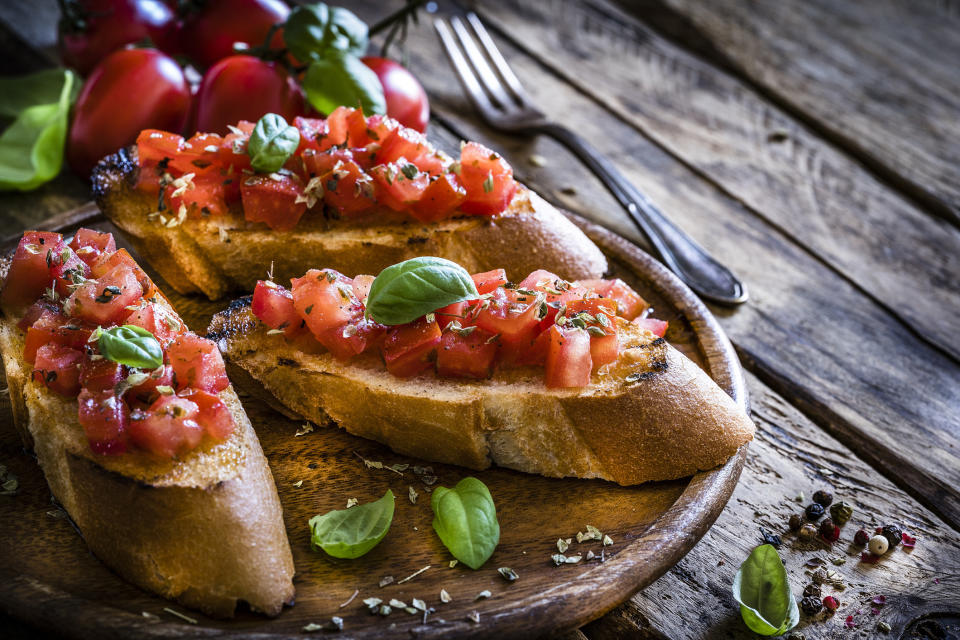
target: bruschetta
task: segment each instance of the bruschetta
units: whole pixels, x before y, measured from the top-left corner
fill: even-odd
[[[720,465],[752,438],[755,427],[747,415],[696,365],[663,340],[666,323],[646,317],[647,303],[621,280],[568,281],[539,269],[518,283],[509,283],[503,269],[473,275],[469,298],[434,309],[414,308],[420,316],[387,326],[378,322],[374,308],[392,295],[378,295],[377,276],[347,277],[332,269],[312,269],[286,288],[272,281],[259,281],[252,296],[237,300],[214,317],[207,336],[218,344],[231,368],[236,367],[265,388],[288,411],[322,425],[331,420],[350,433],[382,442],[401,454],[478,469],[495,465],[553,477],[601,478],[625,485],[682,477]],[[413,284],[426,278],[417,272]]]
[[[274,617],[294,598],[293,564],[274,481],[255,433],[225,373],[223,361],[215,345],[190,331],[169,303],[126,251],[116,249],[112,235],[81,228],[68,242],[58,233],[27,231],[13,255],[0,261],[0,347],[16,426],[26,446],[35,452],[53,495],[74,522],[94,555],[133,584],[217,617],[230,617],[241,600],[255,610]]]
[[[182,293],[200,292],[215,300],[230,291],[249,291],[272,262],[276,278],[289,279],[320,263],[347,273],[376,273],[389,265],[421,254],[450,258],[477,272],[503,265],[514,278],[542,266],[570,279],[600,278],[608,267],[604,255],[575,225],[540,197],[514,180],[512,169],[500,155],[477,143],[464,143],[457,161],[436,149],[419,133],[383,116],[364,117],[360,110],[340,107],[325,120],[298,117],[287,129],[298,142],[277,170],[261,171],[250,141],[259,134],[254,123],[240,122],[229,135],[197,134],[186,141],[179,135],[153,130],[142,131],[136,144],[104,159],[92,173],[94,195],[101,209],[173,288]]]

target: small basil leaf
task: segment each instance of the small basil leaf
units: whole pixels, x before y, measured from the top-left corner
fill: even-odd
[[[350,559],[359,557],[370,551],[382,540],[389,530],[394,513],[395,499],[391,490],[387,490],[386,494],[377,501],[341,510],[334,510],[322,515],[318,515],[308,520],[311,531],[311,543],[314,549],[320,548],[332,557]]]
[[[110,360],[131,367],[146,369],[155,369],[163,364],[163,352],[159,343],[152,333],[141,327],[133,325],[126,325],[98,331],[98,347],[101,355]]]
[[[757,547],[741,566],[734,579],[732,590],[734,597],[740,605],[742,619],[752,631],[762,635],[781,635],[799,623],[799,609],[791,591],[788,578],[782,562],[775,548],[767,543]]]
[[[288,124],[282,116],[268,112],[258,121],[248,141],[247,150],[251,160],[251,166],[257,171],[267,173],[274,172],[280,169],[286,161],[296,150],[300,141],[300,134],[297,128]]]
[[[70,107],[78,92],[80,83],[74,73],[68,70],[56,69],[25,76],[0,78],[0,118],[15,118],[0,136],[0,190],[30,190],[54,178],[61,170]]]
[[[348,53],[332,52],[328,57],[311,63],[302,82],[308,100],[313,107],[323,113],[330,114],[337,106],[360,107],[368,115],[376,113],[382,114],[386,112],[386,105],[383,88],[378,76],[357,57]]]
[[[284,26],[283,36],[287,47],[296,59],[304,63],[323,59],[329,56],[331,52],[341,52],[361,56],[365,54],[369,42],[367,25],[359,18],[347,9],[339,7],[330,8],[325,3],[315,3],[296,7],[292,10]]]
[[[462,479],[453,489],[438,486],[432,494],[431,507],[434,513],[433,527],[443,543],[455,558],[473,569],[478,569],[490,558],[499,541],[500,530],[496,515],[495,505],[488,489],[482,481],[472,477]]]
[[[366,313],[378,323],[389,325],[404,324],[447,305],[480,297],[469,273],[459,265],[443,258],[429,257],[414,258],[388,267],[377,276],[371,285],[366,306]]]

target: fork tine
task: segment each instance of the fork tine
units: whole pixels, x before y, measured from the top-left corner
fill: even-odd
[[[459,17],[452,17],[451,23],[462,48],[488,93],[496,103],[503,108],[507,108],[514,100],[504,89],[502,83],[476,44]]]
[[[504,58],[477,15],[470,11],[466,17],[477,39],[483,47],[488,57],[493,63],[497,71],[517,100],[526,104],[531,103],[520,81]]]
[[[489,100],[486,93],[481,86],[470,65],[464,57],[446,21],[441,18],[434,19],[434,25],[446,53],[454,67],[456,74],[468,96],[475,106],[485,118],[489,118],[495,112],[495,108]]]

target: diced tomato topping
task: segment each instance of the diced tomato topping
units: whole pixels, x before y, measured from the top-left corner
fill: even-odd
[[[434,354],[441,340],[441,331],[436,321],[428,322],[423,317],[411,323],[389,328],[383,347],[383,355],[387,370],[392,374],[398,377],[412,377],[432,367]]]
[[[203,426],[207,434],[216,441],[224,440],[233,433],[235,426],[233,418],[226,404],[222,402],[218,396],[204,391],[198,391],[188,390],[190,395],[182,394],[198,406],[198,413],[197,422]]]
[[[80,367],[85,355],[79,350],[53,343],[40,346],[36,354],[33,373],[33,379],[45,385],[50,389],[62,395],[69,396],[76,396],[80,391]]]
[[[405,127],[398,127],[380,141],[381,147],[377,157],[378,163],[384,164],[397,161],[401,158],[405,158],[411,161],[427,153],[433,153],[434,149],[423,134],[413,129]]]
[[[370,320],[362,318],[362,310],[358,309],[355,317],[348,323],[328,330],[316,338],[322,345],[336,357],[342,360],[347,360],[377,344],[384,338],[387,328]]]
[[[318,140],[319,150],[324,151],[335,146],[341,146],[346,143],[349,132],[348,117],[356,110],[352,108],[341,106],[335,109],[331,112],[326,120],[326,135]]]
[[[476,215],[494,215],[502,212],[510,205],[517,188],[510,165],[498,154],[477,142],[467,142],[461,150],[460,171],[459,178],[466,191],[467,196],[460,208],[464,213]]]
[[[185,325],[176,313],[155,303],[143,301],[138,305],[122,323],[142,327],[154,335],[163,346],[171,340],[186,330]]]
[[[220,135],[213,133],[196,133],[190,139],[183,142],[179,150],[172,158],[167,167],[174,170],[175,175],[181,174],[192,173],[196,176],[201,176],[212,171],[215,165],[219,164],[220,149],[224,141]]]
[[[239,175],[244,169],[250,169],[250,158],[247,152],[247,140],[255,127],[255,123],[240,120],[229,134],[224,137],[219,152],[219,164],[229,170],[231,166]]]
[[[37,352],[43,345],[55,344],[80,350],[86,345],[92,331],[93,327],[87,323],[66,317],[58,311],[52,311],[44,309],[39,317],[26,331],[23,357],[28,362],[34,365]]]
[[[350,280],[337,272],[329,269],[321,270],[311,269],[304,277],[292,279],[292,292],[295,309],[312,333],[319,338],[329,330],[343,325],[355,317],[358,310],[362,313],[362,306],[353,294],[352,284]]]
[[[127,398],[136,400],[143,406],[148,406],[154,402],[161,394],[160,387],[169,387],[171,391],[175,386],[173,368],[169,363],[152,371],[144,372],[148,377],[139,384],[131,388],[127,393]]]
[[[57,304],[45,298],[41,298],[28,308],[17,324],[18,329],[25,331],[31,327],[40,317],[44,311],[48,311],[56,315],[60,315],[61,309]]]
[[[197,176],[185,184],[179,184],[175,181],[164,188],[167,211],[163,214],[169,218],[176,218],[180,215],[181,206],[188,217],[194,219],[211,216],[223,216],[228,212],[227,197],[227,187],[218,170],[204,176]]]
[[[373,282],[375,280],[375,276],[362,274],[354,277],[352,285],[354,295],[361,303],[365,305]]]
[[[326,125],[325,120],[317,118],[309,118],[298,116],[294,118],[292,125],[297,128],[300,134],[300,142],[296,153],[300,155],[307,149],[311,149],[314,151],[319,151],[319,139],[326,135]]]
[[[94,360],[87,358],[83,362],[80,368],[79,382],[84,389],[94,392],[114,391],[117,384],[126,377],[123,365],[104,358]]]
[[[650,331],[659,337],[664,337],[668,327],[668,322],[662,320],[646,317],[648,318],[635,318],[632,322],[632,324],[637,325],[646,330]]]
[[[592,290],[599,295],[617,302],[617,314],[628,320],[633,320],[649,307],[646,301],[621,279],[613,279],[611,280],[590,280],[580,281],[579,284]]]
[[[152,281],[125,249],[121,248],[112,254],[105,253],[96,259],[94,263],[91,267],[91,276],[98,279],[119,265],[125,265],[131,269],[135,275],[143,291],[142,297],[147,298],[151,298],[157,293],[157,289]]]
[[[426,173],[422,172],[413,164],[402,157],[396,162],[388,164],[380,164],[369,170],[376,186],[377,199],[383,204],[396,211],[405,211],[420,200],[429,183],[429,177]]]
[[[167,356],[172,366],[178,391],[187,387],[216,393],[225,389],[229,384],[223,359],[215,343],[191,333],[186,333],[177,337],[167,348]]]
[[[3,289],[0,293],[0,305],[8,309],[19,309],[35,302],[52,283],[51,266],[65,247],[62,236],[57,233],[38,231],[26,231],[22,237],[14,254]]]
[[[479,294],[481,295],[492,292],[499,287],[505,285],[508,281],[506,277],[505,270],[501,268],[482,273],[474,274],[471,276]]]
[[[549,331],[549,342],[545,367],[545,383],[548,388],[564,388],[589,386],[590,382],[590,376],[593,365],[591,356],[590,337],[588,333],[581,329],[562,329],[554,324]]]
[[[140,170],[137,188],[153,194],[158,193],[160,186],[159,180],[162,174],[167,171],[168,164],[178,155],[185,140],[180,135],[153,129],[147,129],[140,132],[136,142]]]
[[[434,315],[441,329],[445,329],[447,325],[454,321],[465,322],[465,318],[468,303],[464,301],[450,304],[435,311]]]
[[[111,233],[98,231],[85,228],[79,228],[75,234],[69,245],[77,254],[79,258],[91,266],[98,257],[102,254],[110,254],[116,251],[116,246],[114,238]]]
[[[354,216],[370,209],[376,204],[374,183],[371,177],[367,175],[355,161],[350,151],[340,150],[325,154],[305,154],[303,158],[305,169],[309,175],[320,179],[324,202],[343,216]]]
[[[91,269],[86,262],[80,259],[73,249],[65,246],[57,257],[51,259],[50,275],[54,278],[56,292],[62,297],[68,296],[75,286],[83,283],[91,273]]]
[[[121,319],[128,314],[126,307],[132,305],[142,297],[143,290],[133,269],[124,264],[120,264],[101,277],[79,286],[65,302],[64,308],[70,315],[103,325],[108,325]]]
[[[112,389],[100,392],[83,389],[78,398],[79,411],[78,417],[94,453],[113,455],[125,452],[128,447],[127,430],[130,414],[126,403],[115,395]]]
[[[272,282],[258,281],[253,294],[251,309],[255,316],[272,329],[282,330],[289,338],[303,331],[304,322],[296,311],[292,293],[285,288]]]
[[[422,196],[414,203],[410,213],[416,219],[422,222],[432,222],[448,218],[457,211],[466,198],[466,191],[458,182],[454,174],[441,174],[431,181],[424,190]]]
[[[472,322],[477,326],[491,333],[500,335],[500,342],[506,346],[511,347],[527,344],[537,336],[539,321],[539,307],[535,297],[500,288],[494,291],[492,297],[487,300],[489,304],[478,312]],[[474,317],[468,310],[468,320]]]
[[[197,404],[188,399],[172,395],[160,396],[146,412],[136,412],[131,417],[128,429],[131,440],[140,448],[164,458],[170,458],[195,448],[202,440],[204,430],[197,421],[199,409]]]
[[[521,365],[537,365],[541,366],[545,365],[547,354],[551,340],[551,331],[548,329],[540,332],[534,340],[530,342],[527,350],[518,349],[518,353],[512,364]]]
[[[250,176],[243,180],[240,186],[241,197],[246,220],[253,222],[265,222],[272,230],[285,231],[293,229],[308,207],[303,200],[304,186],[297,178],[284,174],[270,174],[269,176],[259,175]]]
[[[467,329],[449,330],[443,333],[437,353],[437,374],[446,377],[462,377],[483,379],[491,376],[498,347],[494,334],[476,327]]]

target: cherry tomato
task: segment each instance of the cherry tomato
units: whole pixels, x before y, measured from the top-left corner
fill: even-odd
[[[218,61],[234,54],[234,43],[241,42],[254,47],[262,45],[273,25],[285,22],[290,11],[281,0],[204,0],[199,8],[186,16],[181,33],[181,41],[185,52],[192,60],[203,68],[209,67]],[[281,48],[285,45],[279,28],[270,41],[271,48]]]
[[[172,58],[154,49],[128,49],[114,52],[94,69],[78,97],[67,146],[67,157],[72,170],[86,177],[98,160],[124,146],[133,143],[142,129],[153,128],[177,131],[183,128],[190,104],[190,91],[181,69]]]
[[[228,134],[228,125],[235,125],[240,119],[255,122],[268,113],[277,113],[291,123],[295,117],[304,113],[304,97],[299,87],[282,66],[252,56],[238,55],[222,59],[206,72],[197,93],[195,107],[195,122],[197,131]]]
[[[62,15],[58,25],[58,41],[61,58],[66,66],[76,69],[84,77],[107,55],[125,45],[149,39],[158,48],[169,53],[176,53],[178,38],[175,16],[170,7],[161,0],[65,0],[61,3]]]
[[[408,127],[424,132],[429,118],[429,103],[425,90],[412,73],[395,61],[379,57],[366,57],[361,60],[377,74],[383,86],[388,115]]]

